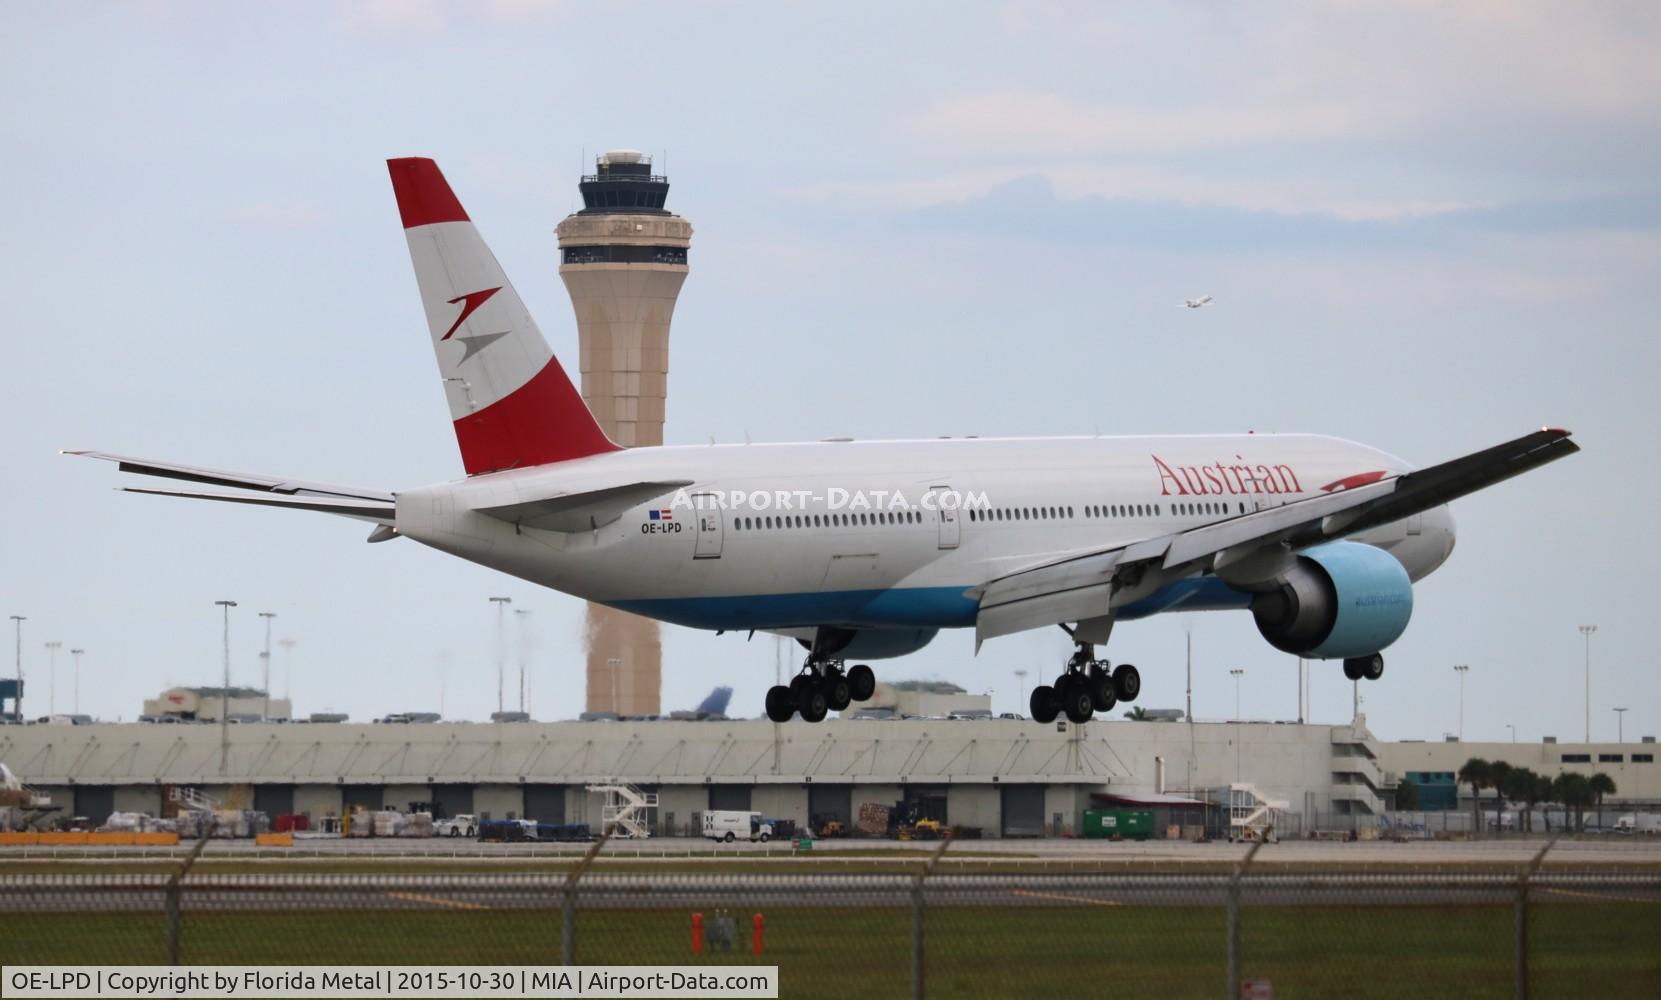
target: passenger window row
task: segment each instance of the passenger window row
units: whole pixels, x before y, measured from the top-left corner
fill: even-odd
[[[913,524],[920,524],[924,520],[920,511],[889,511],[885,512],[829,514],[807,514],[747,517],[734,517],[733,530],[787,530],[832,527],[858,527]]]

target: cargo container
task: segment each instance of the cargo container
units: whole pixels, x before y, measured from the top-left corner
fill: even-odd
[[[1089,809],[1084,812],[1083,836],[1092,839],[1105,839],[1146,840],[1153,836],[1153,813],[1147,810]]]

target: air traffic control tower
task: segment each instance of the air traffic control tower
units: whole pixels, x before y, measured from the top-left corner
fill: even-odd
[[[596,172],[579,180],[584,208],[564,219],[556,229],[561,255],[560,273],[572,299],[579,331],[582,396],[611,440],[626,447],[662,445],[666,404],[670,324],[678,294],[688,272],[687,260],[692,224],[664,208],[670,184],[667,177],[653,174],[650,158],[635,150],[613,150],[598,156]],[[661,646],[657,622],[591,603],[587,612],[586,710],[634,715],[661,715]]]

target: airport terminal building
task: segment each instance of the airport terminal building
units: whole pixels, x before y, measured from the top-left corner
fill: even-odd
[[[750,809],[801,824],[833,818],[851,822],[863,803],[916,802],[922,814],[979,831],[983,837],[1077,835],[1086,809],[1098,804],[1155,809],[1157,823],[1192,823],[1196,808],[1214,830],[1231,786],[1248,786],[1253,797],[1276,806],[1282,832],[1371,826],[1387,811],[1401,776],[1452,773],[1468,756],[1507,757],[1550,776],[1567,766],[1606,770],[1616,778],[1622,800],[1661,801],[1661,779],[1647,745],[1383,743],[1367,732],[1364,718],[1351,725],[1098,721],[1077,725],[998,719],[852,720],[810,724],[749,720],[516,723],[328,723],[31,725],[0,727],[0,757],[24,782],[95,823],[115,811],[163,815],[173,786],[192,787],[230,807],[309,815],[314,823],[358,807],[403,809],[429,802],[435,812],[599,825],[602,799],[586,786],[622,781],[659,795],[655,832],[682,836],[704,809]]]

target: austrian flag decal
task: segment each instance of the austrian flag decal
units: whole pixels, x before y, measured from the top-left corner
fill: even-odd
[[[664,509],[662,510],[650,510],[648,516],[650,521],[672,521],[672,509]]]

